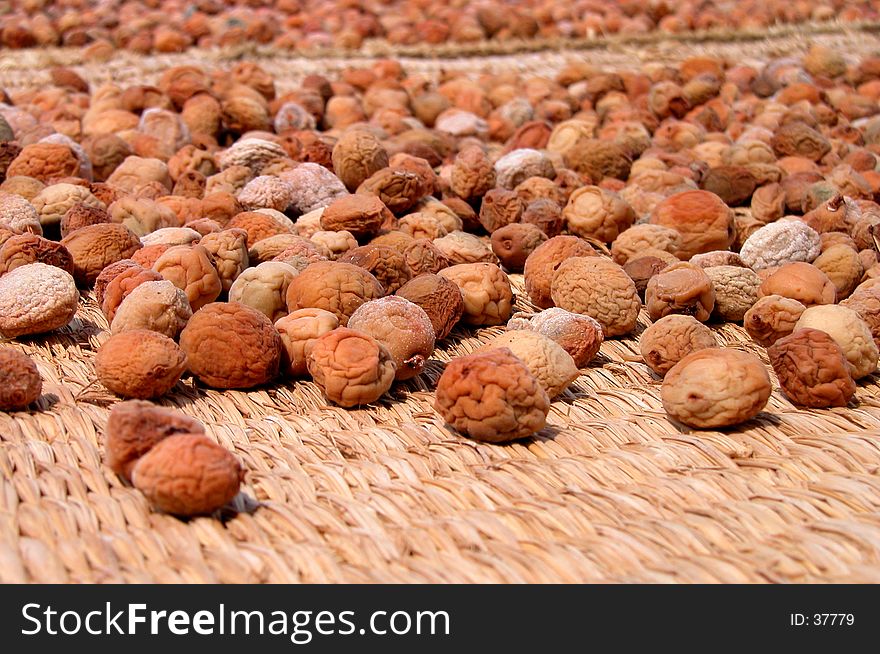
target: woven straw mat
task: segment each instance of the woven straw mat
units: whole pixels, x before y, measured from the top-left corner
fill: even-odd
[[[794,407],[775,385],[770,401],[758,418],[725,431],[692,431],[668,420],[659,400],[660,380],[641,362],[635,337],[606,341],[596,359],[552,406],[547,427],[535,437],[504,446],[477,443],[452,432],[432,409],[433,390],[446,362],[476,349],[504,328],[453,331],[418,379],[398,384],[375,405],[352,411],[330,406],[312,381],[285,382],[248,392],[207,390],[186,377],[162,403],[202,420],[211,436],[238,455],[248,473],[240,495],[220,516],[182,520],[152,511],[140,493],[122,483],[103,462],[104,429],[110,408],[119,400],[94,381],[93,361],[97,347],[108,337],[107,322],[88,293],[71,325],[54,334],[9,343],[35,359],[44,381],[43,394],[32,411],[0,415],[0,582],[880,582],[880,387],[877,374],[861,381],[854,401],[843,409],[805,410]],[[720,344],[767,356],[738,325],[712,325]],[[522,276],[512,275],[519,310],[532,311],[522,291]],[[6,66],[4,84],[19,79]],[[634,337],[649,323],[644,314]]]

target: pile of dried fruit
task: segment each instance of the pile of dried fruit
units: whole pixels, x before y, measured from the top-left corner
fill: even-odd
[[[376,402],[393,387],[417,376],[453,330],[507,325],[478,351],[449,362],[437,384],[435,409],[451,427],[475,439],[500,442],[531,435],[544,427],[551,404],[590,363],[605,339],[635,335],[640,315],[652,321],[637,344],[646,365],[662,379],[661,399],[669,417],[696,428],[719,428],[750,420],[766,406],[775,379],[792,402],[809,407],[845,406],[857,391],[857,381],[876,371],[880,336],[880,266],[875,238],[880,219],[880,58],[852,60],[818,45],[799,59],[779,59],[757,68],[708,57],[688,58],[675,67],[651,62],[639,70],[608,71],[573,62],[552,79],[508,72],[474,78],[453,71],[436,80],[407,73],[398,62],[383,60],[332,79],[310,74],[295,91],[278,96],[272,76],[252,62],[214,73],[190,66],[165,69],[156,85],[91,87],[72,70],[57,69],[52,87],[8,93],[0,112],[0,335],[20,339],[65,327],[77,311],[80,290],[90,288],[110,327],[95,357],[96,378],[110,391],[124,398],[153,399],[166,395],[185,374],[215,389],[246,389],[308,377],[338,406],[355,407]],[[188,422],[159,445],[106,432],[111,465],[164,510],[186,514],[211,511],[238,491],[238,466]],[[26,359],[6,353],[11,377],[3,409],[21,409],[40,395],[40,377]],[[710,325],[739,322],[768,353],[770,367],[751,354],[720,346]],[[533,310],[512,315],[516,300],[510,276],[520,274]],[[190,473],[211,485],[191,486]]]
[[[158,0],[128,1],[65,0],[60,2],[31,0],[13,3],[0,20],[0,45],[9,48],[57,46],[87,47],[87,54],[102,57],[122,48],[137,53],[180,52],[190,47],[236,46],[252,42],[286,50],[312,50],[320,48],[358,48],[369,39],[381,39],[393,45],[492,42],[520,40],[594,37],[611,34],[634,35],[657,31],[666,34],[715,29],[756,29],[782,23],[837,20],[851,22],[877,19],[876,4],[867,0],[833,0],[797,3],[744,0],[733,5],[711,0],[643,3],[636,0],[580,0],[564,4],[550,0],[488,0],[427,3],[410,0],[371,0],[355,2],[340,0],[250,0],[242,2]]]

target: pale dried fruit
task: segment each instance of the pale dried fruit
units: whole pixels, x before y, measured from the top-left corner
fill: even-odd
[[[247,234],[244,230],[231,228],[205,235],[199,240],[199,245],[206,249],[213,261],[216,270],[220,278],[223,291],[228,291],[239,274],[249,266],[249,260],[247,244]]]
[[[579,257],[567,258],[560,264],[551,282],[551,295],[554,305],[569,311],[590,316],[601,324],[606,338],[630,333],[635,327],[641,305],[634,283],[621,267],[609,259],[602,257]]]
[[[180,412],[155,405],[147,401],[133,400],[115,404],[110,412],[105,431],[105,450],[107,463],[114,472],[129,481],[131,471],[138,459],[145,454],[163,439],[173,434],[184,433],[204,433],[204,428],[200,422]]]
[[[498,187],[505,189],[513,189],[526,179],[533,177],[540,177],[552,179],[555,175],[555,168],[549,157],[541,151],[529,148],[519,148],[507,153],[495,162],[494,169]]]
[[[796,262],[781,266],[764,279],[760,287],[761,296],[774,295],[779,295],[797,300],[806,306],[832,304],[836,302],[836,288],[826,274],[811,264],[800,262]]]
[[[821,253],[821,239],[817,232],[800,221],[787,220],[769,224],[760,228],[748,237],[741,248],[740,255],[743,261],[755,271],[799,261],[810,263]]]
[[[600,323],[589,316],[573,313],[557,307],[552,307],[531,316],[515,313],[506,326],[510,330],[529,330],[546,336],[562,347],[572,358],[579,369],[585,367],[598,352],[604,339],[604,333]]]
[[[667,372],[661,388],[661,398],[664,408],[670,417],[691,427],[715,429],[739,424],[756,416],[765,406],[772,390],[770,379],[764,364],[753,354],[726,348],[705,348],[687,355]]]
[[[487,351],[453,359],[446,367],[438,382],[434,407],[445,421],[458,431],[476,440],[499,443],[529,436],[544,428],[550,404],[547,394],[525,364],[507,348],[495,348]]]
[[[749,268],[742,260],[738,253],[727,251],[713,251],[711,252],[695,255],[688,261],[692,264],[704,269],[717,266],[733,266]]]
[[[395,380],[409,379],[420,374],[434,349],[435,335],[430,318],[420,306],[402,297],[396,296],[388,296],[364,303],[350,317],[347,327],[368,334],[387,349],[395,363],[396,369]]]
[[[229,291],[229,301],[243,304],[259,311],[274,322],[288,314],[286,300],[289,284],[298,273],[297,269],[285,263],[272,261],[267,261],[244,271],[236,279]]]
[[[44,333],[63,327],[69,323],[77,311],[79,296],[73,277],[62,269],[42,263],[31,263],[17,268],[0,277],[0,336],[8,338]]]
[[[309,238],[319,249],[323,249],[329,252],[328,259],[335,260],[358,246],[358,242],[352,233],[346,230],[331,231],[323,230],[314,233]]]
[[[743,321],[746,330],[754,341],[763,346],[768,347],[779,339],[791,333],[794,329],[795,325],[806,307],[799,301],[779,295],[769,295],[760,298],[745,314]]]
[[[703,323],[708,320],[715,306],[716,294],[712,281],[703,269],[686,262],[680,262],[668,266],[649,280],[645,293],[645,305],[652,319],[656,320],[670,314],[683,314],[692,316]]]
[[[275,327],[281,337],[282,345],[282,352],[281,371],[292,376],[303,376],[307,374],[307,364],[306,349],[311,342],[324,334],[334,330],[339,326],[339,319],[333,314],[322,309],[309,308],[298,310],[290,313],[275,322]]]
[[[563,262],[573,257],[595,256],[596,252],[588,243],[579,237],[566,235],[553,237],[539,246],[528,256],[524,265],[524,275],[525,289],[531,301],[540,308],[548,308],[554,306],[551,294],[551,285],[555,274]]]
[[[191,307],[195,311],[208,304],[215,301],[222,291],[221,281],[208,252],[202,245],[193,246],[177,246],[170,248],[159,257],[153,266],[153,270],[182,290],[186,295]]]
[[[123,225],[108,223],[102,223],[81,228],[62,239],[61,244],[67,248],[74,260],[74,277],[78,285],[85,286],[93,283],[104,268],[113,263],[129,258],[142,247],[137,235]]]
[[[214,302],[195,312],[180,335],[180,346],[187,355],[189,370],[201,381],[211,387],[222,389],[251,388],[271,381],[278,374],[281,352],[281,340],[272,323],[260,312],[240,304],[232,302]]]
[[[612,257],[616,263],[622,265],[632,258],[643,255],[645,250],[652,249],[660,250],[675,254],[681,249],[681,235],[675,228],[652,224],[644,223],[635,225],[624,231],[614,240],[611,246]]]
[[[31,204],[37,212],[40,222],[43,227],[58,225],[67,211],[77,204],[84,204],[106,210],[106,205],[93,195],[88,187],[67,183],[57,183],[45,187],[32,199]]]
[[[326,207],[334,200],[348,195],[346,188],[342,181],[328,169],[316,163],[307,162],[299,165],[292,170],[278,175],[285,181],[291,184],[293,193],[288,211],[304,214]]]
[[[339,327],[311,341],[306,349],[307,368],[313,379],[329,400],[343,407],[353,407],[375,402],[390,388],[395,376],[395,364],[391,355],[383,345],[367,334],[344,327]]]
[[[843,351],[852,368],[853,379],[857,380],[870,374],[877,369],[878,357],[878,348],[867,325],[855,311],[845,306],[829,304],[809,307],[802,313],[795,326],[795,331],[804,328],[811,328],[821,330],[833,338]]]
[[[729,249],[735,239],[734,215],[727,205],[716,195],[707,191],[691,190],[669,196],[655,207],[650,216],[650,223],[671,228],[679,232],[681,239],[679,248],[675,253],[679,258],[686,260],[696,254],[717,250]]]
[[[39,398],[42,390],[42,380],[36,365],[30,357],[10,347],[0,348],[0,411],[14,411],[23,410]]]
[[[388,155],[381,143],[371,132],[361,129],[348,129],[334,145],[332,156],[334,171],[349,191],[353,192],[368,178],[381,169],[387,167],[389,162]]]
[[[496,172],[490,160],[481,147],[475,145],[464,148],[457,154],[451,172],[450,183],[451,189],[456,195],[465,200],[469,200],[481,197],[496,185]]]
[[[580,374],[573,358],[563,348],[551,339],[538,332],[529,330],[512,330],[496,336],[477,351],[483,351],[496,348],[508,348],[516,356],[524,362],[529,370],[551,399],[564,391]]]
[[[131,473],[133,485],[143,493],[152,506],[170,514],[187,516],[211,513],[229,502],[238,494],[243,473],[240,463],[230,452],[201,434],[174,434],[163,439],[137,461]]]
[[[813,265],[826,274],[836,288],[838,302],[848,297],[860,282],[864,271],[858,254],[853,248],[843,244],[838,244],[830,247],[825,250],[813,261]]]
[[[474,235],[457,230],[433,240],[433,244],[451,264],[480,263],[478,262],[495,263],[499,260],[485,241]]]
[[[656,374],[663,376],[677,363],[686,356],[701,349],[718,347],[715,336],[709,328],[692,316],[677,314],[670,314],[656,321],[642,332],[639,341],[639,350],[645,362]]]
[[[116,334],[130,330],[145,329],[176,339],[192,315],[192,310],[185,293],[167,280],[160,281],[148,281],[140,284],[130,291],[117,308],[110,325],[111,333]]]
[[[429,317],[437,341],[444,339],[461,318],[464,310],[464,302],[461,291],[457,284],[437,274],[426,273],[415,277],[397,290],[396,295],[405,298],[422,308]]]
[[[572,193],[562,213],[569,231],[581,237],[594,239],[606,243],[611,243],[623,232],[631,227],[636,217],[632,208],[618,195],[596,186],[583,186]]]
[[[141,284],[152,281],[161,281],[163,277],[154,271],[137,266],[130,266],[122,270],[106,283],[103,290],[100,306],[102,312],[107,319],[108,323],[112,323],[119,306],[134,289]]]
[[[346,263],[325,261],[311,264],[290,282],[287,295],[287,305],[290,312],[305,308],[318,308],[326,310],[336,315],[342,326],[346,326],[350,316],[364,302],[381,297],[386,293],[380,282],[370,273],[361,267]]]
[[[43,232],[40,220],[40,216],[35,207],[26,199],[17,194],[0,191],[0,228],[7,229],[15,233],[31,233],[42,236]]]
[[[804,327],[778,340],[766,350],[783,392],[796,404],[812,408],[845,407],[856,392],[856,385],[850,374],[850,365],[839,345],[826,332]]]
[[[512,314],[513,296],[509,278],[497,265],[488,263],[469,263],[455,265],[440,271],[439,275],[455,283],[460,289],[464,303],[464,309],[461,320],[467,324],[481,326],[504,324]]]
[[[705,272],[711,281],[715,292],[715,304],[712,315],[723,320],[733,322],[741,322],[747,312],[758,299],[761,280],[757,273],[748,268],[738,266],[722,265],[704,268]]]
[[[154,331],[140,329],[125,331],[112,336],[98,348],[95,359],[95,369],[98,380],[110,391],[124,398],[153,399],[165,395],[173,388],[186,368],[187,359],[184,353],[172,339]]]

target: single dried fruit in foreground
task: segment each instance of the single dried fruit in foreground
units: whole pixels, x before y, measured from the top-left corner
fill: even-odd
[[[689,354],[672,367],[665,376],[661,390],[662,404],[669,416],[689,426],[697,428],[721,428],[745,422],[758,414],[766,404],[772,389],[768,373],[763,363],[754,355],[729,348],[705,348]]]
[[[717,343],[712,330],[692,316],[677,314],[670,314],[656,321],[641,334],[639,341],[640,352],[646,363],[656,374],[663,376],[684,357],[698,350],[717,347]]]
[[[734,214],[720,198],[709,191],[693,190],[671,195],[656,206],[650,216],[650,223],[672,228],[679,232],[681,239],[679,248],[675,253],[679,258],[686,260],[696,254],[717,250],[726,250],[733,244],[735,236]]]
[[[131,470],[138,459],[160,441],[170,435],[178,433],[204,433],[204,428],[200,422],[178,411],[158,406],[146,401],[134,400],[116,404],[110,412],[105,431],[105,446],[106,462],[115,473],[129,481]]]
[[[205,514],[213,512],[232,500],[239,491],[243,471],[239,462],[234,455],[202,434],[176,434],[167,437],[157,444],[136,463],[132,471],[132,484],[140,490],[154,507],[171,514],[185,516]]]
[[[469,263],[455,265],[440,271],[439,275],[455,283],[461,292],[464,303],[462,321],[467,324],[479,326],[497,325],[505,323],[511,315],[513,303],[513,294],[508,276],[495,264],[487,263]]]
[[[547,394],[525,364],[505,346],[457,358],[448,363],[438,382],[434,407],[445,421],[458,431],[476,440],[499,443],[529,436],[544,428],[550,404]]]
[[[187,356],[173,340],[154,331],[138,329],[125,331],[112,336],[98,349],[95,359],[95,369],[98,380],[110,391],[124,398],[153,399],[165,395],[173,388],[186,368]]]
[[[317,338],[306,347],[307,367],[314,381],[331,401],[345,408],[376,402],[390,387],[394,380],[396,366],[391,355],[385,347],[368,334],[344,327],[340,327]]]
[[[13,411],[22,410],[39,398],[42,388],[42,380],[36,365],[30,357],[10,347],[0,348],[0,411]]]
[[[766,350],[770,362],[786,395],[796,404],[812,408],[845,407],[856,391],[856,385],[850,374],[851,367],[839,345],[826,332],[804,327],[780,339]]]
[[[259,311],[235,302],[215,302],[195,312],[180,336],[180,346],[187,355],[189,370],[206,385],[221,389],[237,389],[250,388],[271,381],[278,373],[281,354],[281,340],[272,323]]]

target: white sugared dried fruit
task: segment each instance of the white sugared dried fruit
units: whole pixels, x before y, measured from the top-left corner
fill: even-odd
[[[44,333],[63,327],[69,323],[77,311],[79,296],[74,279],[69,273],[57,267],[41,263],[32,263],[14,269],[0,278],[0,335],[9,338]]]
[[[818,233],[803,222],[792,220],[784,220],[764,225],[747,238],[740,251],[740,256],[745,263],[755,270],[773,267],[795,262],[811,262],[817,258],[821,251],[821,239]]]

